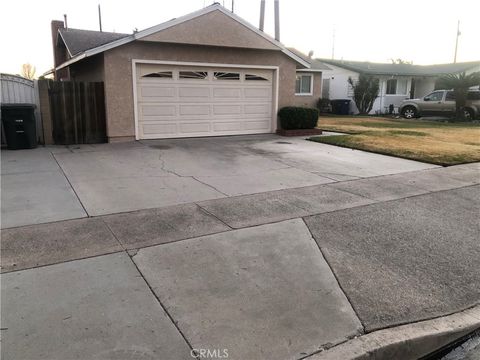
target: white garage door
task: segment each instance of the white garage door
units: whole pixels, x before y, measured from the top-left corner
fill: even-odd
[[[273,90],[273,70],[192,66],[181,66],[146,64],[137,64],[136,75],[137,97],[137,134],[140,139],[209,136],[266,133],[272,132]]]

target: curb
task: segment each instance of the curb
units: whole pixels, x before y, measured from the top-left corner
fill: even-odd
[[[310,360],[347,360],[351,359],[362,360],[384,359],[393,360],[401,360],[418,359],[432,353],[480,328],[480,304],[469,309],[447,316],[377,331],[361,336],[329,349],[304,358]]]

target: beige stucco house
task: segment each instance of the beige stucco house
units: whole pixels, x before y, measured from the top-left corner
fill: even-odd
[[[95,81],[104,81],[108,138],[110,142],[142,139],[269,133],[277,130],[277,109],[289,105],[314,106],[321,93],[322,77],[322,67],[312,68],[308,58],[288,49],[282,44],[218,4],[215,4],[190,14],[132,34],[121,34],[65,28],[62,21],[52,21],[52,27],[56,80]]]

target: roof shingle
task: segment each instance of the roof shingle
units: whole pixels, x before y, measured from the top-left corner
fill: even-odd
[[[78,54],[85,51],[111,42],[129,36],[129,34],[96,31],[67,28],[69,29],[61,28],[59,32],[71,56],[73,57]]]

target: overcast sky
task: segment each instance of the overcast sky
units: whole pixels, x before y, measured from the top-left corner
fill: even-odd
[[[453,61],[457,21],[461,20],[461,33],[457,58],[459,62],[480,60],[480,0],[405,0],[399,1],[377,0],[342,0],[338,1],[306,0],[280,0],[281,41],[288,46],[293,46],[305,52],[313,49],[315,57],[332,58],[332,34],[335,27],[335,58],[339,59],[384,62],[399,58],[419,64],[448,63]],[[204,0],[158,0],[154,1],[140,0],[129,1],[101,0],[2,0],[0,7],[0,72],[19,73],[22,64],[28,62],[37,67],[37,76],[52,67],[52,51],[50,25],[52,19],[63,19],[63,14],[67,14],[69,27],[84,29],[98,30],[97,4],[101,3],[103,30],[130,33],[135,27],[140,30],[189,13],[213,2]],[[258,27],[260,0],[235,0],[235,13]],[[273,0],[267,0],[266,32],[273,35]],[[226,8],[231,8],[231,0],[220,1]]]

